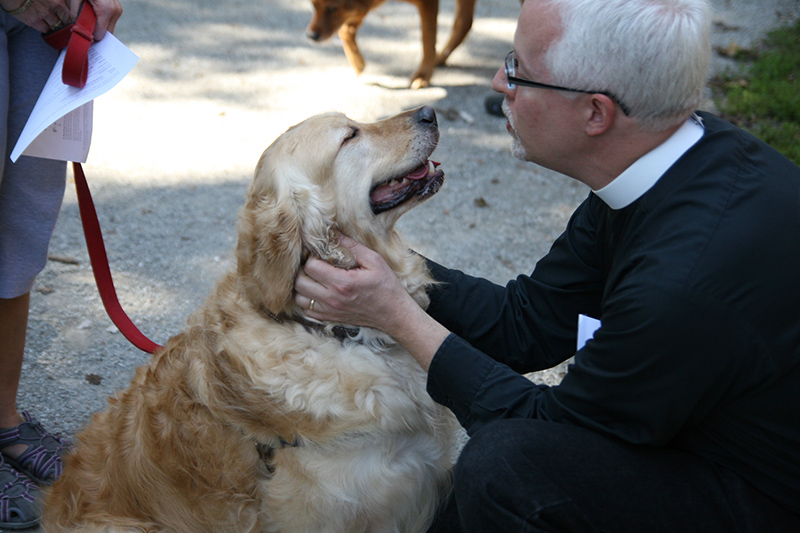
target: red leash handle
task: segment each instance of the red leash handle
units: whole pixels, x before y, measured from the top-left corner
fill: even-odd
[[[91,45],[94,41],[93,34],[96,23],[96,15],[90,3],[84,2],[81,7],[76,21],[62,28],[42,35],[45,41],[51,46],[59,50],[66,48],[64,63],[62,71],[62,80],[64,84],[83,89],[86,83],[88,74],[88,52]]]
[[[95,280],[104,306],[109,316],[120,331],[132,344],[141,350],[152,354],[161,347],[143,334],[133,323],[122,308],[117,296],[110,270],[109,264],[97,215],[88,185],[80,163],[73,163],[74,176],[81,218]]]

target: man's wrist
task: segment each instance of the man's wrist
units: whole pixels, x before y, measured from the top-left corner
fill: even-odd
[[[408,350],[426,372],[436,352],[444,340],[449,336],[450,332],[422,309],[416,305],[412,313],[398,321],[395,331],[389,333]]]

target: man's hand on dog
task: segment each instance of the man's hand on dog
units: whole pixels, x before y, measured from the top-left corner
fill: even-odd
[[[437,349],[450,332],[429,316],[413,299],[399,281],[395,274],[380,255],[350,238],[342,235],[339,243],[350,251],[359,267],[347,270],[338,268],[311,256],[295,279],[296,301],[308,317],[323,321],[375,328],[388,334],[405,347],[426,371]],[[309,309],[314,300],[313,310]]]

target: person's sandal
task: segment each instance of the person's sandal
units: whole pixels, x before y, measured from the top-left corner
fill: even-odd
[[[26,411],[22,413],[25,422],[13,428],[0,429],[0,450],[14,445],[27,444],[28,448],[17,458],[12,458],[2,453],[6,463],[15,469],[41,484],[51,484],[61,473],[64,467],[60,456],[68,445],[60,438],[46,432],[38,421],[32,419]]]
[[[0,453],[0,528],[17,530],[32,528],[38,524],[40,511],[38,498],[39,490],[38,486],[26,476],[18,472],[10,465],[4,461],[4,457]]]

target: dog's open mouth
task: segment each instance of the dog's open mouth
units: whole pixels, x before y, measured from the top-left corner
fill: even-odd
[[[440,163],[427,160],[409,174],[391,179],[375,186],[370,193],[370,201],[373,213],[378,214],[395,208],[413,197],[424,199],[437,193],[444,180],[444,172],[438,169]]]

